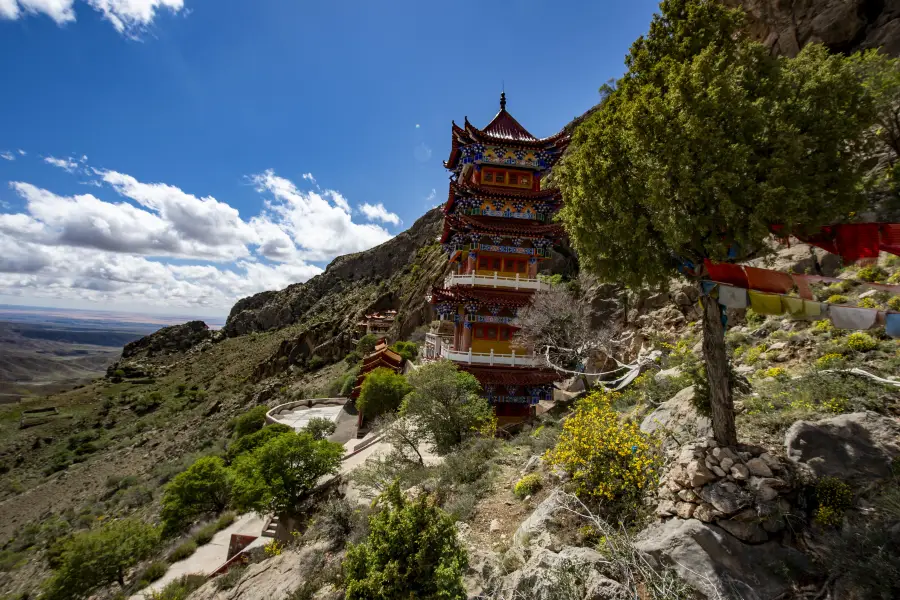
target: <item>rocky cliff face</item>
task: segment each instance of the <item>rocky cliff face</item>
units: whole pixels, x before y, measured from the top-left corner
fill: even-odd
[[[751,34],[778,54],[794,57],[806,43],[821,42],[834,52],[852,52],[857,50],[880,47],[892,55],[900,55],[900,1],[896,0],[722,0],[728,6],[741,6],[746,10]]]
[[[258,367],[255,378],[260,379],[278,374],[293,365],[300,365],[315,354],[326,360],[337,360],[353,348],[354,326],[367,312],[394,309],[398,311],[396,322],[388,337],[395,339],[408,337],[415,328],[431,321],[431,308],[425,300],[426,293],[446,275],[448,264],[437,240],[442,227],[443,215],[440,209],[434,209],[423,216],[409,229],[384,244],[361,253],[339,257],[328,266],[325,272],[303,284],[297,284],[276,292],[265,292],[239,301],[231,311],[224,330],[229,337],[293,326],[298,328],[298,334],[283,342],[277,352]]]

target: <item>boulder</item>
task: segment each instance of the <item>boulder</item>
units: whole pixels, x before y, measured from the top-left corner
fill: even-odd
[[[799,551],[771,542],[755,545],[744,544],[721,528],[695,520],[673,519],[654,525],[640,533],[636,542],[636,548],[651,557],[660,566],[671,566],[689,584],[709,599],[771,600],[790,591],[795,575],[810,572],[810,563]]]
[[[693,401],[695,391],[692,385],[679,392],[669,400],[661,404],[642,421],[640,428],[642,432],[651,433],[661,429],[671,432],[674,437],[682,442],[689,439],[711,437],[713,433],[710,419],[700,414],[694,406]]]
[[[603,555],[596,551],[588,548],[563,547],[558,554],[546,549],[537,549],[523,567],[502,578],[498,592],[494,597],[505,598],[527,598],[531,600],[625,600],[631,597],[623,586],[604,575],[603,566],[606,561]]]
[[[733,482],[721,480],[715,483],[707,485],[699,492],[702,499],[710,504],[717,510],[724,514],[729,515],[749,506],[752,502],[752,496]]]
[[[565,503],[564,493],[558,489],[552,491],[535,509],[529,517],[521,523],[513,536],[513,545],[526,550],[532,547],[546,548],[551,547],[554,543],[549,529],[554,519],[555,515]]]
[[[871,412],[859,412],[832,417],[815,423],[806,421],[795,422],[786,433],[785,445],[788,458],[795,463],[807,466],[816,477],[830,476],[859,483],[869,482],[891,476],[891,461],[900,454],[900,425],[897,420]]]
[[[329,551],[329,544],[322,542],[305,547],[298,551],[286,551],[279,555],[261,562],[250,564],[236,584],[228,590],[217,590],[215,577],[190,595],[191,600],[268,600],[272,598],[284,598],[290,596],[310,575],[314,571],[322,566],[321,558]]]

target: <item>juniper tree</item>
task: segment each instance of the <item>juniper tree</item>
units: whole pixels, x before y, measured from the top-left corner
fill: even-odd
[[[771,224],[784,224],[788,231],[848,220],[848,215],[866,206],[861,191],[870,136],[865,135],[875,119],[877,99],[867,92],[862,71],[854,59],[829,54],[822,45],[808,44],[796,58],[773,57],[764,46],[749,39],[742,29],[743,13],[710,0],[663,0],[647,34],[634,43],[626,60],[627,73],[613,85],[603,86],[604,104],[575,129],[568,153],[553,174],[565,197],[561,216],[584,268],[608,280],[619,281],[633,288],[663,285],[681,270],[690,270],[701,279],[703,260],[742,261],[764,252]],[[709,382],[715,438],[722,444],[736,443],[732,393],[720,311],[716,302],[703,298],[703,350]]]

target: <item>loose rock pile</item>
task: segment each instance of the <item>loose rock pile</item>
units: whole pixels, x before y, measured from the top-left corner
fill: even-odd
[[[693,442],[682,447],[673,465],[661,480],[658,492],[660,501],[656,512],[663,520],[675,516],[684,519],[697,519],[706,523],[715,523],[739,539],[751,543],[761,543],[769,539],[769,535],[785,528],[785,517],[792,507],[785,496],[792,491],[792,477],[788,466],[760,447],[745,445],[734,448],[721,447],[712,439]]]

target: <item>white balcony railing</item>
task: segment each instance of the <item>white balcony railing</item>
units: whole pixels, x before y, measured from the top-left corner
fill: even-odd
[[[500,276],[496,271],[491,275],[480,275],[473,272],[465,274],[449,274],[445,280],[444,285],[447,289],[454,285],[464,285],[493,287],[495,288],[499,287],[520,290],[550,290],[550,284],[539,279],[525,278],[520,277],[517,273],[515,277]]]
[[[488,353],[478,353],[470,351],[458,351],[444,345],[440,349],[440,356],[453,361],[470,364],[480,364],[492,366],[496,365],[509,366],[540,366],[539,359],[532,354],[519,353],[513,352],[509,354],[499,354],[492,351]]]

